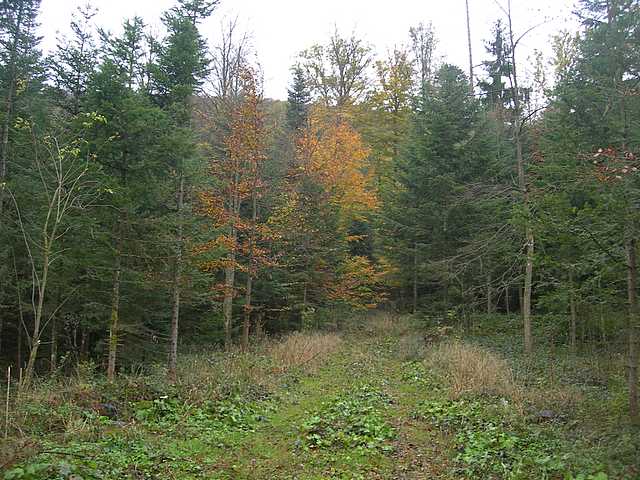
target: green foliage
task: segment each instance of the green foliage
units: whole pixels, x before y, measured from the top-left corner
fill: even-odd
[[[395,437],[394,429],[387,423],[384,417],[384,409],[390,402],[390,397],[370,386],[366,385],[347,395],[341,395],[326,403],[302,424],[301,428],[306,448],[313,449],[352,448],[360,449],[390,451],[392,448],[387,442]]]
[[[547,478],[566,473],[568,467],[566,454],[559,453],[559,445],[557,440],[521,425],[508,423],[499,412],[491,412],[496,408],[480,402],[465,399],[456,401],[428,401],[419,406],[415,416],[431,421],[440,428],[453,434],[458,453],[455,458],[464,474],[471,477],[497,475],[501,478]]]

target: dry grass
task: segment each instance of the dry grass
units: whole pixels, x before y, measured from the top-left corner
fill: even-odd
[[[415,333],[416,328],[406,316],[402,317],[395,313],[391,312],[382,312],[369,313],[358,319],[354,320],[353,324],[359,326],[360,330],[367,335],[377,337],[381,336],[386,337],[401,337]]]
[[[294,333],[289,335],[280,341],[273,344],[269,350],[269,355],[273,362],[275,371],[280,372],[284,372],[292,368],[296,368],[313,366],[318,360],[335,350],[342,341],[338,335],[330,333]]]
[[[522,391],[515,383],[513,371],[505,360],[485,349],[457,341],[439,344],[430,350],[426,358],[426,364],[441,373],[447,378],[453,399],[469,394],[498,396],[510,399],[519,404],[522,399]]]
[[[403,361],[415,361],[423,359],[425,354],[425,343],[424,338],[416,334],[408,334],[400,337],[398,344],[398,358]]]
[[[451,398],[457,398],[467,395],[486,395],[502,397],[511,401],[521,414],[528,410],[533,412],[547,409],[557,412],[572,412],[585,398],[578,388],[568,385],[550,385],[543,387],[524,387],[517,383],[512,369],[506,360],[485,348],[456,341],[452,341],[435,345],[427,354],[425,363],[445,377],[449,385]]]

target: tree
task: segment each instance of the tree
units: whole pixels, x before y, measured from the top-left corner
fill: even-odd
[[[386,196],[385,215],[382,227],[392,242],[383,244],[383,256],[393,262],[405,276],[401,279],[402,284],[410,287],[413,309],[417,311],[420,293],[425,292],[423,284],[438,283],[444,287],[443,309],[448,310],[451,280],[455,280],[448,265],[473,234],[474,209],[479,207],[465,198],[467,185],[479,181],[490,166],[489,156],[492,152],[491,145],[484,133],[479,132],[481,121],[479,106],[474,98],[468,96],[468,80],[461,70],[451,65],[443,65],[437,72],[431,95],[418,97],[411,119],[410,130],[397,162],[395,177],[396,188]]]
[[[418,92],[422,91],[432,83],[436,70],[436,62],[435,53],[437,45],[437,41],[432,24],[425,25],[421,22],[418,26],[410,28],[409,34],[411,43],[411,48],[413,55],[413,60],[416,66],[416,70],[418,74],[418,79],[416,83],[418,86]]]
[[[0,222],[3,222],[5,183],[8,177],[8,167],[10,143],[10,130],[15,118],[15,104],[18,95],[23,94],[38,75],[39,68],[40,54],[37,49],[40,39],[36,34],[37,22],[36,18],[40,7],[40,0],[8,0],[0,3],[0,63],[2,70],[3,111],[0,150],[0,203]]]
[[[145,54],[145,37],[144,30],[145,26],[143,21],[139,16],[134,18],[125,20],[121,37],[114,37],[108,32],[101,30],[100,35],[102,39],[104,55],[116,65],[123,77],[127,79],[128,88],[132,89],[143,84],[145,75],[144,70],[146,67],[142,61]]]
[[[353,35],[349,38],[342,37],[336,29],[327,45],[315,45],[301,53],[301,65],[305,71],[307,84],[315,96],[321,99],[326,106],[334,105],[340,108],[350,106],[362,98],[369,84],[368,70],[372,62],[371,48],[362,41]]]
[[[116,372],[117,349],[121,338],[121,306],[123,277],[133,277],[141,266],[133,263],[129,260],[138,249],[136,241],[145,241],[147,254],[152,253],[154,243],[148,236],[159,236],[158,232],[149,231],[147,223],[157,216],[164,201],[163,194],[166,188],[164,179],[169,172],[170,160],[176,156],[182,147],[180,136],[176,133],[168,115],[152,103],[145,94],[130,88],[130,80],[115,63],[107,58],[93,78],[87,94],[86,107],[105,118],[105,123],[98,125],[90,131],[87,139],[92,147],[101,151],[96,161],[101,165],[107,187],[109,209],[102,211],[101,223],[105,229],[106,250],[101,258],[108,260],[112,274],[109,317],[108,376],[112,381]]]
[[[70,24],[72,35],[71,40],[63,37],[58,40],[57,50],[49,62],[55,84],[62,96],[60,100],[62,106],[72,115],[79,115],[81,107],[80,102],[86,92],[91,76],[94,72],[98,61],[98,50],[95,44],[93,33],[89,27],[90,23],[97,13],[96,10],[87,5],[86,7],[79,7]]]
[[[261,173],[266,156],[266,147],[260,96],[255,72],[248,69],[241,72],[242,86],[240,103],[232,112],[230,129],[224,141],[226,151],[221,155],[214,155],[210,161],[211,174],[214,179],[213,188],[201,192],[200,197],[204,213],[214,221],[212,228],[214,233],[224,233],[200,248],[206,250],[223,246],[226,251],[225,259],[204,262],[202,268],[213,273],[220,268],[224,269],[223,304],[225,343],[229,349],[232,342],[233,316],[233,303],[236,296],[236,271],[242,268],[247,274],[246,283],[242,343],[245,349],[248,345],[252,305],[252,290],[259,263],[259,247],[258,202],[262,186]],[[243,265],[240,257],[244,253],[247,262]],[[244,208],[248,202],[248,211]]]
[[[311,95],[308,89],[303,69],[297,65],[293,70],[293,78],[291,86],[288,90],[287,117],[287,122],[290,129],[294,133],[305,127],[308,117],[309,109],[311,101]]]
[[[16,119],[22,115],[26,118],[37,117],[43,112],[38,104],[41,97],[43,68],[41,62],[41,56],[38,49],[40,40],[37,34],[37,17],[40,5],[40,0],[8,0],[0,3],[0,170],[0,314],[2,327],[6,316],[5,307],[8,303],[7,296],[12,282],[9,268],[12,256],[11,247],[21,240],[12,227],[15,223],[15,216],[10,210],[11,202],[7,203],[7,193],[9,188],[17,188],[12,179],[11,163],[15,166],[23,160],[14,153],[16,132],[15,127]],[[21,334],[22,328],[17,324],[17,329]]]
[[[171,111],[177,126],[185,128],[184,133],[188,136],[192,118],[192,96],[198,92],[209,71],[210,64],[205,42],[198,31],[198,23],[211,15],[218,1],[196,0],[179,0],[178,5],[164,15],[163,21],[168,31],[168,35],[161,49],[155,81],[156,95],[162,106]],[[175,252],[173,272],[173,300],[168,367],[170,378],[175,379],[176,371],[182,276],[183,271],[185,190],[186,186],[184,157],[189,158],[195,154],[195,146],[193,143],[189,150],[183,152],[173,160],[176,178],[176,208],[177,218]]]
[[[45,315],[45,307],[52,266],[62,255],[61,243],[66,233],[73,225],[69,217],[90,207],[97,195],[96,184],[88,177],[91,166],[91,153],[82,156],[84,140],[76,137],[65,144],[55,136],[39,137],[30,122],[20,119],[18,125],[32,140],[32,156],[34,163],[32,173],[38,172],[41,187],[37,193],[38,198],[30,212],[25,212],[13,191],[8,191],[16,212],[19,230],[24,242],[32,274],[32,288],[33,328],[28,332],[30,348],[29,357],[20,388],[25,389],[30,387],[43,331],[48,320]],[[94,115],[86,119],[85,124],[104,121],[102,117]]]

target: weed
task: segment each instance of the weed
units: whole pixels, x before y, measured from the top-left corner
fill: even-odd
[[[306,447],[310,449],[350,448],[388,451],[392,448],[385,443],[394,437],[395,433],[392,427],[386,423],[383,414],[384,407],[390,403],[390,399],[384,393],[365,385],[355,392],[341,395],[323,405],[321,409],[306,420],[302,426],[302,431]]]

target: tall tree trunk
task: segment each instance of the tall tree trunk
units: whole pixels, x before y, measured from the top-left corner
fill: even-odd
[[[177,198],[178,222],[178,227],[175,251],[175,260],[173,284],[173,301],[168,362],[168,375],[171,382],[177,381],[177,355],[179,328],[179,321],[181,294],[181,287],[183,263],[183,238],[184,232],[183,228],[184,202],[184,193],[185,187],[184,180],[184,176],[181,172]]]
[[[57,331],[56,329],[57,325],[56,316],[54,315],[51,320],[51,337],[50,339],[51,343],[50,352],[50,370],[51,374],[54,374],[57,368]]]
[[[237,232],[234,226],[231,229],[231,234],[232,248],[228,255],[228,264],[225,270],[225,285],[223,307],[225,342],[225,346],[228,350],[231,346],[232,340],[233,305],[233,302],[235,294],[235,273]]]
[[[510,289],[508,285],[507,285],[505,289],[505,307],[507,315],[509,315],[511,314],[510,307]]]
[[[573,271],[571,269],[569,272],[570,302],[570,342],[571,350],[574,354],[577,349],[577,312],[575,295],[574,286]]]
[[[474,94],[474,68],[472,50],[472,45],[471,32],[470,21],[469,0],[466,0],[466,10],[467,32],[468,45],[469,63],[469,74],[470,88],[470,92],[473,97]]]
[[[121,272],[122,274],[121,258],[122,254],[121,249],[121,230],[118,235],[113,276],[112,294],[111,303],[110,334],[109,337],[108,358],[107,377],[110,382],[114,381],[115,377],[116,369],[117,349],[119,340],[119,324],[120,302]]]
[[[492,278],[491,273],[487,273],[487,314],[492,314],[493,312],[492,282]]]
[[[418,305],[418,266],[419,262],[418,255],[418,244],[416,241],[414,244],[414,251],[413,274],[413,305],[412,310],[415,315],[417,313]]]
[[[242,346],[243,350],[247,351],[249,346],[249,339],[252,308],[252,299],[253,277],[255,273],[254,257],[257,213],[257,203],[256,186],[254,183],[252,195],[252,218],[250,235],[249,240],[248,265],[245,298],[243,326]]]
[[[628,239],[626,247],[627,251],[628,273],[627,285],[628,289],[629,315],[629,325],[628,346],[629,354],[628,359],[629,363],[628,368],[629,408],[631,418],[634,423],[640,421],[639,415],[638,394],[638,349],[637,340],[639,324],[638,319],[637,276],[637,264],[636,239]]]
[[[42,275],[37,290],[38,300],[35,306],[33,332],[31,338],[30,352],[24,376],[20,386],[20,390],[29,388],[34,374],[36,359],[41,342],[42,328],[42,322],[44,310],[44,304],[48,278],[49,269],[51,261],[51,244],[49,239],[45,235],[43,250],[43,266]],[[53,234],[51,238],[55,238]]]
[[[525,354],[529,355],[533,354],[533,341],[531,311],[535,240],[530,218],[531,214],[523,148],[523,128],[522,109],[517,72],[516,51],[517,42],[514,35],[512,17],[511,0],[508,0],[507,5],[509,36],[511,51],[511,73],[510,78],[514,107],[512,123],[514,140],[516,151],[516,158],[518,177],[518,184],[521,194],[526,217],[525,233],[526,249],[524,288],[522,302],[522,309],[524,329],[524,346]]]

